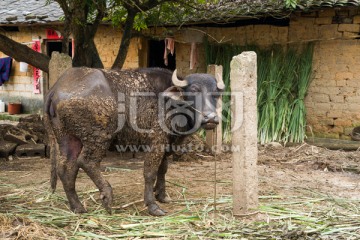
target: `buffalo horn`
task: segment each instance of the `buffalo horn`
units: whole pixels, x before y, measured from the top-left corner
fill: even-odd
[[[187,86],[188,84],[187,80],[179,80],[177,77],[177,70],[175,69],[172,76],[172,81],[174,85],[174,86],[183,87]]]
[[[225,87],[225,85],[222,78],[221,74],[217,73],[216,75],[217,87],[218,89],[223,90]]]

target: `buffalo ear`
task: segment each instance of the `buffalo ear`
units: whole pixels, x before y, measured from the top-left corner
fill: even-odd
[[[175,101],[184,101],[184,92],[182,88],[176,86],[172,86],[168,88],[163,92],[163,96],[167,98],[171,99]]]

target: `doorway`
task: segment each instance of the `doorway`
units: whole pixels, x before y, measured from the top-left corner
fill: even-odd
[[[60,53],[61,53],[62,47],[62,42],[60,41],[47,41],[46,44],[46,51],[48,56],[51,57],[52,52],[56,51]],[[69,50],[68,54],[71,58],[72,56],[72,43],[70,40],[69,45]]]
[[[168,55],[168,65],[166,66],[164,62],[164,54],[165,44],[164,40],[158,41],[154,40],[150,40],[148,43],[148,50],[149,48],[148,57],[148,67],[157,67],[166,68],[173,71],[176,67],[176,51],[174,51],[174,55],[173,56],[170,52]]]

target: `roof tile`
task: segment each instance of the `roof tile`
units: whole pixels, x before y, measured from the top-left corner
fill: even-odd
[[[59,22],[61,17],[63,16],[63,12],[57,2],[53,1],[47,5],[45,0],[1,0],[0,15],[0,25],[12,25],[23,24],[38,23]]]

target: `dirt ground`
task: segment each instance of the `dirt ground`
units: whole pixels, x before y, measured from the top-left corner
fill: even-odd
[[[296,195],[300,189],[307,189],[344,198],[360,199],[360,152],[353,152],[333,151],[304,144],[296,147],[285,147],[275,146],[259,147],[258,169],[259,179],[259,195]],[[193,159],[188,158],[177,161],[170,161],[167,177],[168,193],[172,199],[180,199],[182,186],[186,186],[188,196],[194,198],[207,198],[213,196],[215,186],[214,182],[215,164],[214,157],[204,154],[192,154]],[[107,157],[102,161],[102,169],[103,173],[114,189],[115,201],[114,207],[119,206],[142,199],[143,191],[142,163],[147,153],[137,153],[134,159],[131,153],[125,153],[109,152]],[[0,178],[6,180],[9,184],[22,185],[38,185],[49,181],[49,175],[50,163],[49,159],[33,158],[21,158],[6,162],[0,162],[1,171]],[[217,195],[232,195],[232,170],[231,153],[217,156],[217,171],[216,175],[217,185]],[[77,182],[77,189],[81,191],[95,187],[91,181],[84,172],[80,171]],[[167,204],[165,208],[172,212],[171,204]],[[63,191],[59,180],[57,191]]]
[[[264,146],[259,146],[258,164],[260,204],[271,202],[271,198],[275,199],[296,199],[301,202],[303,198],[318,196],[327,196],[333,198],[353,200],[360,202],[360,152],[333,151],[305,144],[289,147],[283,147],[276,144]],[[177,161],[170,160],[169,168],[167,176],[167,192],[174,202],[180,202],[187,199],[196,200],[212,199],[214,195],[215,179],[216,174],[216,190],[217,198],[225,198],[232,195],[232,170],[231,153],[217,155],[216,162],[217,167],[215,175],[215,158],[204,154],[195,154]],[[11,213],[16,210],[18,205],[38,208],[34,200],[28,201],[25,192],[32,191],[36,193],[36,188],[49,190],[49,175],[50,163],[49,159],[33,158],[24,158],[0,163],[0,214]],[[143,187],[142,166],[146,153],[137,153],[134,159],[131,154],[120,154],[116,152],[109,152],[108,156],[103,160],[102,167],[103,173],[114,189],[114,202],[113,207],[116,214],[125,212],[130,215],[138,214],[148,216],[142,202],[143,194]],[[97,199],[96,188],[83,171],[78,174],[77,190],[82,193],[96,193],[88,195],[84,194],[80,195],[85,206],[92,206],[91,211],[101,209],[101,205]],[[182,209],[183,205],[171,203],[162,205],[171,215]],[[58,182],[57,195],[64,200],[64,195],[61,183]],[[357,239],[356,234],[360,235],[360,229],[354,229],[355,237],[343,239]],[[267,216],[260,214],[256,218],[264,220]],[[66,204],[60,206],[66,210]],[[297,237],[288,239],[306,239]],[[360,226],[360,219],[357,225]]]

